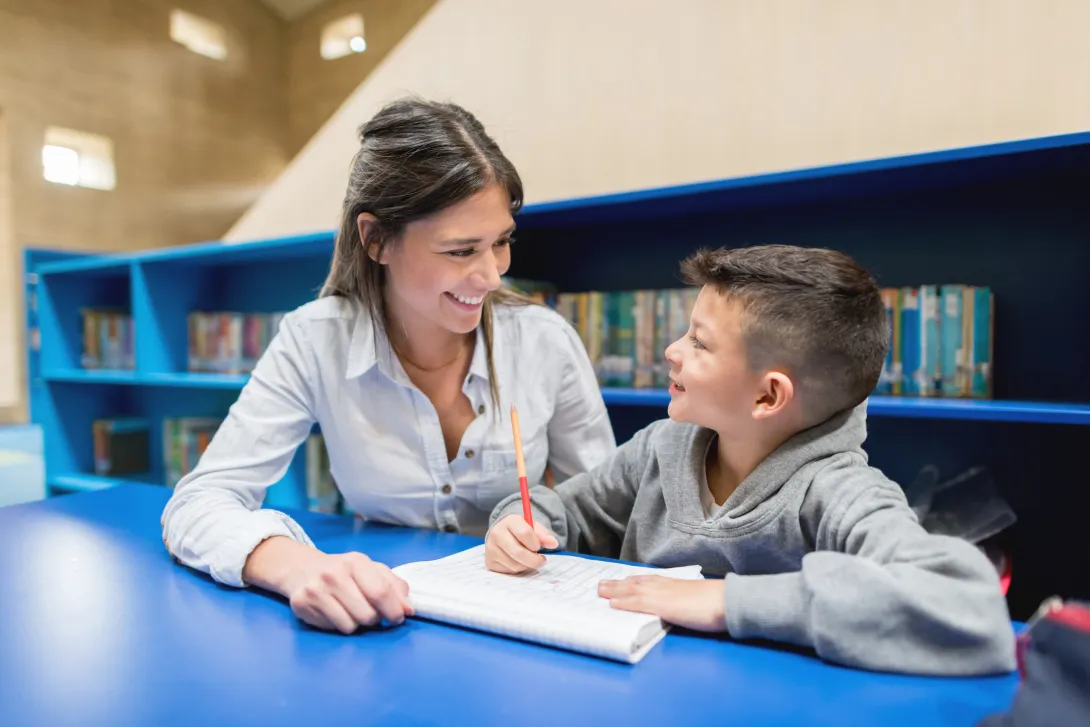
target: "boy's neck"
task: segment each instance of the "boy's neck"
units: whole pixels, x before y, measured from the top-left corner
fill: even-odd
[[[728,438],[717,432],[716,445],[714,450],[709,451],[706,466],[706,478],[711,495],[717,505],[722,505],[749,475],[788,438],[779,432],[767,432],[757,436]]]

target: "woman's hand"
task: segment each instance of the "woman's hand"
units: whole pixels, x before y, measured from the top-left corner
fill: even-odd
[[[405,617],[413,615],[407,583],[394,574],[387,566],[373,561],[362,553],[327,554],[283,537],[274,537],[263,542],[252,552],[244,570],[244,580],[286,596],[296,617],[317,628],[352,633],[362,626],[375,626],[384,621],[391,624],[400,624]]]

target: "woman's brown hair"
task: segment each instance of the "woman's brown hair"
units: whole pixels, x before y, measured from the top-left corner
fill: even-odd
[[[522,182],[516,170],[472,114],[456,104],[406,98],[388,104],[359,129],[360,148],[353,160],[329,273],[319,296],[339,295],[355,300],[368,307],[375,325],[386,327],[387,316],[383,294],[385,267],[377,262],[385,246],[396,241],[407,225],[466,199],[495,183],[507,192],[512,215],[520,211],[523,200]],[[481,324],[494,403],[498,406],[498,391],[493,360],[494,306],[498,304],[524,304],[531,301],[502,288],[488,295],[484,301]],[[369,213],[375,217],[366,241],[361,240],[357,220],[361,213]]]

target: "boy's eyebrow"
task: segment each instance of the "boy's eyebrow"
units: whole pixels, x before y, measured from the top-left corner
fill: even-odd
[[[471,244],[477,244],[483,241],[484,238],[478,237],[470,237],[468,238],[456,238],[445,240],[439,243],[441,247],[451,247]],[[516,229],[516,225],[512,224],[507,229],[500,233],[499,238],[509,235]]]

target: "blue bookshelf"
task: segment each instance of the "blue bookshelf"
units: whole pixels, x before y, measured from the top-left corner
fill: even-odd
[[[562,292],[680,287],[677,261],[698,247],[783,242],[843,249],[872,270],[884,287],[938,283],[989,285],[996,296],[994,399],[972,400],[872,396],[868,448],[872,463],[905,484],[925,466],[937,466],[946,479],[973,465],[985,465],[1020,518],[1010,537],[1015,559],[1012,610],[1023,618],[1048,594],[1090,597],[1090,489],[1083,482],[1081,454],[1090,440],[1090,344],[1081,333],[1081,321],[1090,320],[1090,214],[1084,192],[1090,182],[1090,136],[1087,132],[532,205],[521,211],[511,276],[552,282]],[[52,493],[103,489],[126,479],[93,476],[90,421],[105,416],[141,416],[151,421],[151,471],[131,479],[154,487],[162,484],[162,418],[224,416],[249,377],[188,372],[186,316],[193,310],[230,310],[248,313],[287,311],[315,297],[327,270],[334,232],[232,244],[213,242],[127,254],[95,256],[33,249],[26,252],[31,419],[43,428],[47,485]],[[80,308],[111,305],[131,311],[135,330],[135,370],[87,370],[80,367]],[[605,388],[603,392],[619,442],[664,413],[669,398],[665,391]],[[305,464],[302,447],[284,477],[269,490],[269,506],[305,506]]]

